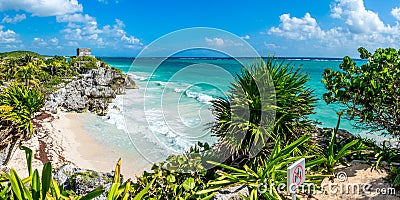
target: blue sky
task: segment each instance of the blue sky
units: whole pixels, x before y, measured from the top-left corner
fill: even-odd
[[[373,0],[331,0],[263,1],[214,1],[210,0],[194,1],[183,0],[179,1],[90,0],[0,0],[0,52],[23,49],[50,55],[74,55],[76,47],[91,47],[94,55],[103,56],[135,56],[145,47],[158,38],[173,31],[193,27],[210,27],[224,30],[241,37],[263,55],[272,54],[279,56],[340,57],[347,55],[358,57],[357,48],[363,46],[371,51],[379,47],[389,47],[400,48],[400,2],[396,0],[377,1]],[[204,38],[204,43],[213,46],[224,46],[228,48],[240,48],[222,36],[214,35]],[[183,39],[179,42],[185,43]]]

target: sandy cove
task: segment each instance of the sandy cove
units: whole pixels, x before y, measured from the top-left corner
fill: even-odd
[[[115,169],[115,165],[120,157],[118,153],[107,147],[102,145],[85,130],[78,116],[81,113],[65,112],[60,111],[54,115],[47,112],[44,112],[33,121],[36,127],[34,135],[27,141],[22,142],[22,145],[31,148],[34,154],[34,158],[32,164],[34,169],[42,170],[43,164],[50,161],[55,169],[65,164],[71,164],[82,168],[89,169],[101,172],[110,172]],[[8,166],[14,168],[22,177],[26,177],[28,174],[25,155],[24,151],[17,149],[12,156]],[[122,174],[127,178],[132,177],[140,172],[134,170],[132,166],[126,166],[123,161],[122,166]]]

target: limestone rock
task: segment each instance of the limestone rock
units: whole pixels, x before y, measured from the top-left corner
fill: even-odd
[[[107,195],[107,191],[109,191],[112,185],[114,174],[112,173],[108,173],[96,172],[96,171],[79,168],[71,165],[66,165],[57,170],[54,175],[54,179],[61,185],[66,189],[74,191],[77,195],[84,195],[91,191],[100,186],[104,186],[106,192],[100,196],[95,199],[106,199]]]
[[[242,195],[247,197],[249,196],[249,192],[248,188],[244,185],[240,185],[236,186],[233,186],[229,187],[219,190],[217,194],[213,197],[213,200],[242,200],[245,199],[240,196]]]
[[[108,103],[112,101],[118,94],[125,94],[126,89],[137,88],[136,84],[129,75],[122,74],[107,68],[101,67],[97,69],[88,70],[86,74],[82,74],[78,77],[73,77],[65,86],[60,84],[60,89],[50,95],[46,100],[44,108],[54,114],[57,113],[57,108],[60,107],[67,111],[83,112],[87,110],[100,115],[105,115],[108,111]]]

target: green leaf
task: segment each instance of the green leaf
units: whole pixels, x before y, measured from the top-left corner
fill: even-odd
[[[32,174],[32,156],[33,154],[31,149],[27,147],[23,146],[18,147],[22,150],[26,151],[25,152],[27,164],[29,176],[33,175]]]
[[[99,196],[104,193],[105,189],[104,191],[104,186],[100,186],[90,192],[88,193],[79,200],[90,200],[95,198]]]
[[[154,178],[147,186],[134,197],[133,200],[142,200],[145,194],[147,194],[148,191],[153,184],[155,180]]]
[[[217,191],[221,189],[221,187],[219,186],[215,187],[214,187],[202,190],[196,192],[195,194],[199,195],[204,194],[208,194],[208,193]]]
[[[53,178],[52,180],[52,184],[50,188],[53,192],[52,195],[53,193],[53,197],[55,197],[57,199],[61,198],[61,192],[59,187],[57,183]]]
[[[24,187],[22,182],[18,175],[17,174],[14,169],[11,168],[10,171],[10,176],[9,180],[11,184],[12,190],[16,197],[20,200],[25,200],[24,192],[23,187]]]
[[[37,169],[35,169],[34,173],[33,173],[31,185],[32,195],[33,200],[39,200],[40,198],[40,181],[39,174]]]
[[[115,200],[118,195],[118,191],[119,183],[113,183],[107,197],[107,200]]]
[[[52,168],[51,163],[47,162],[49,163],[45,163],[43,167],[42,174],[41,183],[42,181],[42,200],[44,200],[46,197],[46,195],[49,190],[52,180]]]
[[[373,88],[377,88],[376,85],[375,81],[373,80],[371,80],[371,85],[372,83]]]
[[[194,189],[195,185],[195,180],[191,177],[189,178],[188,178],[183,182],[183,186],[186,191],[190,191]]]
[[[171,174],[167,176],[167,181],[170,183],[174,183],[176,180],[174,175]]]

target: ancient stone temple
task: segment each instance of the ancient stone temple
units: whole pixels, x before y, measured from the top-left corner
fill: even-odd
[[[94,57],[91,53],[91,49],[89,48],[77,48],[77,57],[86,56]]]

